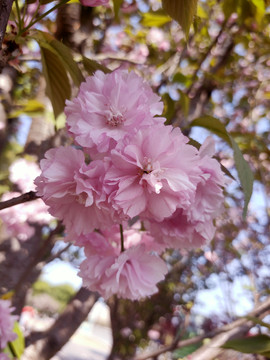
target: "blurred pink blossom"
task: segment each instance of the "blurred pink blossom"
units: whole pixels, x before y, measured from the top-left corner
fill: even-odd
[[[11,341],[15,340],[17,336],[17,334],[13,332],[14,323],[17,319],[17,316],[11,315],[11,312],[15,309],[11,308],[11,304],[10,301],[6,300],[1,300],[0,298],[0,349],[4,349],[6,347],[8,342]]]
[[[2,353],[0,353],[0,360],[10,360],[10,358],[6,355],[8,354]]]
[[[158,28],[152,27],[149,31],[146,38],[147,42],[154,46],[156,46],[159,50],[168,51],[170,48],[170,44],[168,40],[166,40],[165,36],[164,31]]]
[[[10,172],[9,179],[18,186],[20,191],[24,192],[33,191],[35,188],[34,181],[37,176],[40,175],[40,169],[38,165],[34,162],[25,160],[26,159],[21,158],[13,162],[9,169]]]
[[[81,4],[84,6],[94,7],[102,5],[107,5],[109,2],[109,0],[80,0]]]
[[[48,208],[41,199],[37,199],[37,200],[30,202],[13,206],[0,211],[0,218],[3,222],[7,231],[10,235],[15,237],[21,241],[25,241],[31,237],[34,233],[34,227],[30,225],[36,223],[41,225],[47,224],[52,220],[52,216],[48,212]],[[9,192],[2,195],[1,201],[5,201],[21,195],[20,193],[13,192]]]

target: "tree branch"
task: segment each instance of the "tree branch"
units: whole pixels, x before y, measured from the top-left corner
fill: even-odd
[[[38,333],[30,335],[29,340],[32,345],[26,348],[25,355],[29,360],[48,360],[52,358],[66,343],[75,332],[81,324],[87,317],[92,308],[99,297],[98,293],[94,293],[87,289],[82,287],[73,298],[51,327],[43,333]]]
[[[33,191],[29,191],[31,192],[25,193],[17,197],[13,198],[12,199],[0,202],[0,210],[2,210],[16,205],[31,201],[38,199],[40,197]]]
[[[14,0],[0,0],[0,51],[2,48],[2,46],[8,20],[11,12],[13,1]]]
[[[166,352],[181,348],[198,343],[207,338],[212,338],[212,341],[201,347],[192,354],[192,360],[210,360],[218,356],[221,351],[224,351],[220,347],[227,341],[237,336],[240,336],[246,333],[254,324],[252,321],[248,320],[244,317],[222,327],[208,333],[203,334],[189,339],[183,340],[178,342],[176,347],[173,342],[171,345],[162,347],[154,352],[139,356],[135,357],[135,360],[145,360],[156,357]],[[270,310],[270,296],[262,303],[247,315],[253,317],[258,317],[263,315]]]

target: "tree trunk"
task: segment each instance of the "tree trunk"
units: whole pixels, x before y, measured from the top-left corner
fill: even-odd
[[[27,340],[31,342],[31,345],[27,347],[21,360],[49,360],[64,346],[86,318],[97,300],[99,295],[90,291],[87,289],[82,287],[72,299],[53,325],[45,332],[32,334]]]

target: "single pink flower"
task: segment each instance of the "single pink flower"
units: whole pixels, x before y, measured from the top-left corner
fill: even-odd
[[[200,179],[197,185],[193,206],[189,210],[187,214],[192,220],[196,220],[200,222],[212,220],[218,216],[223,210],[224,197],[222,188],[226,183],[225,176],[221,169],[221,167],[217,160],[213,158],[215,151],[215,143],[212,137],[208,137],[202,145],[198,154],[200,159],[198,165],[201,172]]]
[[[110,193],[110,185],[112,188],[109,198],[115,208],[131,218],[135,216],[140,215],[145,218],[151,218],[157,221],[162,221],[163,219],[172,215],[177,207],[187,208],[192,206],[193,199],[196,189],[199,174],[197,150],[193,146],[187,145],[187,139],[180,131],[169,126],[157,126],[142,128],[132,137],[126,139],[118,144],[115,149],[111,151],[111,160],[112,164],[105,176],[106,191]]]
[[[223,210],[224,197],[222,187],[226,184],[225,177],[222,171],[219,163],[212,157],[215,153],[214,140],[209,137],[202,145],[198,154],[198,159],[196,177],[196,188],[193,199],[190,206],[186,208],[182,208],[180,203],[174,213],[169,217],[160,222],[154,221],[149,217],[147,225],[151,233],[160,243],[165,245],[170,248],[192,248],[199,247],[211,241],[215,233],[215,228],[213,221]]]
[[[109,0],[80,0],[81,4],[84,6],[94,7],[102,5],[107,5],[109,2]]]
[[[134,228],[128,228],[123,231],[125,251],[121,253],[121,242],[119,225],[115,225],[105,230],[81,236],[77,239],[76,245],[83,246],[85,251],[86,259],[81,263],[79,275],[83,278],[83,285],[94,291],[98,291],[105,299],[114,294],[124,298],[135,299],[151,295],[157,291],[155,284],[163,279],[167,269],[165,264],[158,256],[149,253],[156,247],[159,251],[160,245],[154,243],[154,239],[144,231]],[[145,270],[145,275],[142,274]]]
[[[62,220],[68,232],[72,234],[85,234],[90,232],[97,228],[107,226],[112,224],[112,217],[106,202],[106,197],[102,189],[102,185],[105,172],[104,162],[98,160],[91,162],[88,166],[85,162],[84,154],[81,150],[77,150],[72,147],[59,147],[46,152],[45,157],[40,164],[42,173],[35,181],[37,188],[37,192],[48,206],[51,214],[61,220]]]
[[[13,332],[14,323],[17,319],[17,316],[11,315],[11,312],[15,309],[11,308],[11,304],[10,301],[6,300],[1,300],[0,298],[0,349],[4,349],[6,347],[8,342],[11,341],[15,340],[17,336],[17,334]]]
[[[167,272],[167,267],[164,261],[156,255],[145,252],[145,245],[140,245],[134,246],[123,252],[119,256],[115,261],[106,271],[106,277],[100,286],[106,299],[113,294],[116,294],[120,297],[132,300],[137,300],[152,295],[158,291],[156,284],[164,279]]]
[[[137,75],[133,72],[129,72],[121,70],[116,70],[108,75],[98,70],[93,76],[87,78],[85,83],[82,84],[78,95],[73,101],[67,101],[65,111],[67,118],[67,127],[77,143],[89,151],[105,153],[114,147],[118,141],[122,140],[124,136],[138,130],[141,126],[162,123],[166,119],[154,118],[155,115],[160,115],[163,109],[163,105],[160,101],[160,97],[153,93],[152,89]]]
[[[198,221],[189,219],[182,209],[177,209],[172,216],[165,219],[161,222],[151,221],[149,220],[144,223],[152,235],[160,245],[166,248],[183,249],[188,249],[197,248],[202,246],[211,241],[215,233],[215,228],[213,224],[213,220],[203,221]]]

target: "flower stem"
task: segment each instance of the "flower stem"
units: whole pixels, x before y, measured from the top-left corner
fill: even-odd
[[[16,9],[18,20],[19,32],[21,32],[22,26],[22,21],[20,13],[19,5],[18,0],[15,0]]]
[[[124,239],[123,228],[122,224],[120,224],[120,228],[121,242],[121,252],[124,252],[125,251],[124,244]]]

